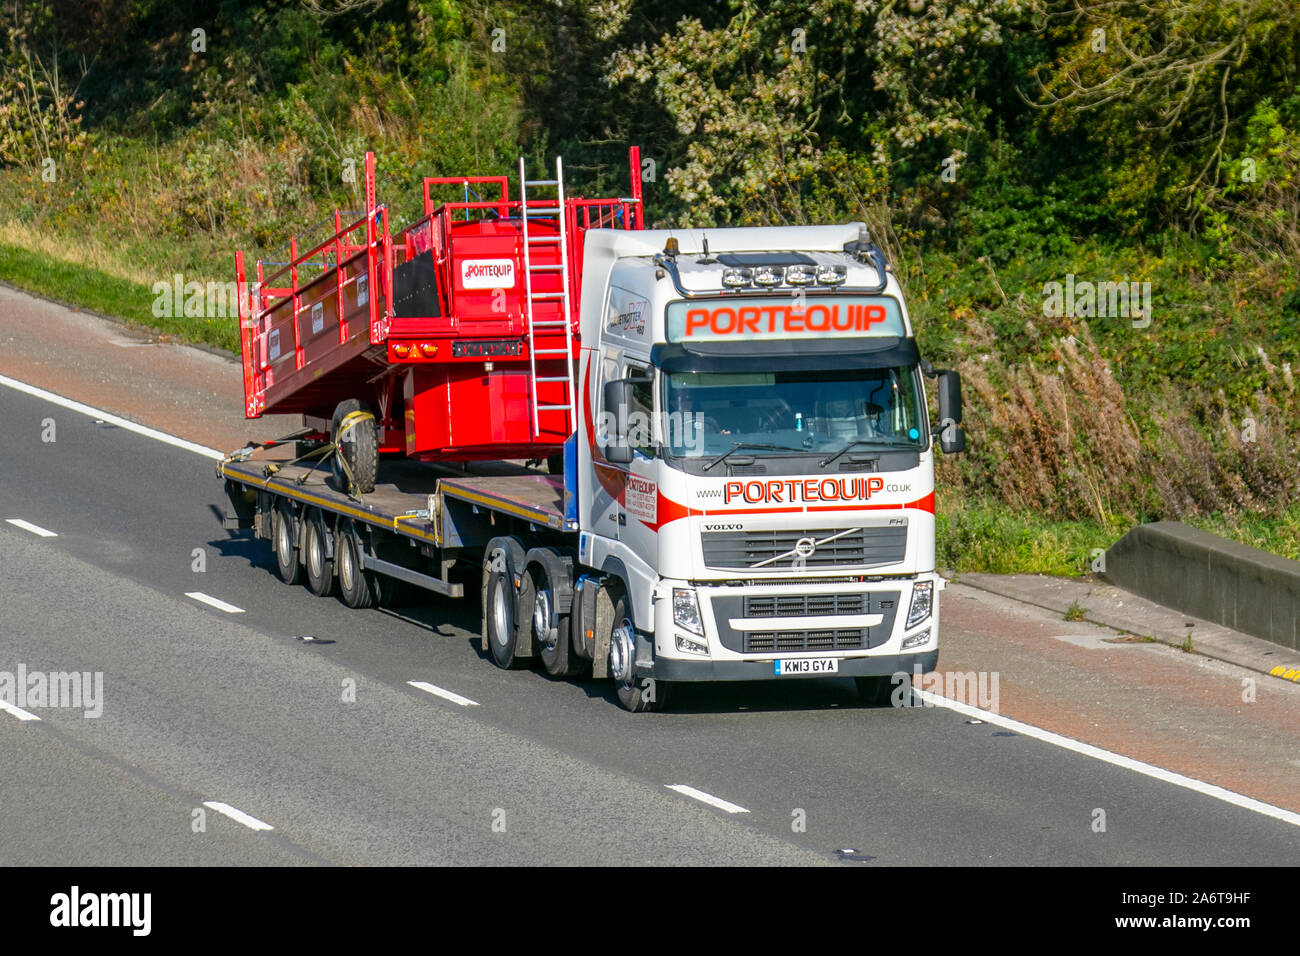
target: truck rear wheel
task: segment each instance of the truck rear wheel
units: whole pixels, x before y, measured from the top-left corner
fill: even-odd
[[[332,417],[330,437],[337,447],[336,453],[331,460],[336,483],[339,488],[365,495],[374,491],[378,467],[378,426],[370,409],[358,399],[348,399],[337,406]],[[352,477],[350,483],[340,460],[345,461]]]
[[[546,567],[536,562],[528,570],[519,599],[519,615],[522,621],[527,614],[533,640],[544,669],[554,677],[572,677],[581,671],[585,662],[578,658],[570,645],[570,615],[556,612],[556,595]]]
[[[513,569],[523,558],[522,548],[514,560],[508,558],[505,547],[489,548],[484,557],[484,572],[483,633],[488,650],[497,666],[507,670],[528,667],[531,659],[517,654],[518,622],[518,603],[513,578]]]
[[[318,596],[329,596],[333,593],[335,582],[333,562],[330,556],[330,532],[321,513],[317,510],[307,518],[305,563],[306,569],[307,585],[310,591]]]
[[[614,603],[614,631],[610,640],[610,659],[609,673],[614,678],[619,702],[627,710],[634,713],[662,711],[668,708],[672,687],[668,682],[638,675],[634,671],[635,643],[635,629],[629,613],[627,596],[621,594]]]
[[[380,589],[377,576],[363,568],[363,553],[361,543],[351,522],[340,523],[335,542],[335,557],[339,598],[350,608],[361,609],[374,607],[379,601]]]
[[[287,507],[282,506],[276,508],[273,513],[273,547],[276,557],[278,575],[284,583],[291,585],[298,584],[302,578],[302,568],[294,528],[295,522]]]

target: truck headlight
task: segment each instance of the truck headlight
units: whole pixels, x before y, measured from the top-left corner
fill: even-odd
[[[914,583],[912,597],[906,624],[908,629],[920,623],[930,616],[932,608],[933,582],[927,581]]]
[[[703,636],[704,632],[700,611],[695,590],[688,588],[673,588],[673,619],[676,626],[698,636]]]

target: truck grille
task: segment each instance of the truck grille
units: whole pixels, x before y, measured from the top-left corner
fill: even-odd
[[[806,616],[877,613],[894,608],[895,600],[878,599],[876,611],[868,611],[868,594],[854,594],[772,595],[748,596],[743,599],[743,615],[747,618]]]
[[[868,567],[895,564],[904,560],[907,540],[907,526],[874,526],[845,529],[742,531],[703,532],[702,536],[703,556],[707,567],[722,569],[787,571],[793,567],[811,568]],[[812,551],[800,560],[800,550],[806,552],[811,544]]]
[[[865,646],[867,629],[843,629],[800,632],[743,632],[743,653],[761,653],[775,651],[801,651],[859,649]]]
[[[891,635],[898,608],[900,590],[851,593],[753,595],[735,596],[720,594],[711,598],[719,638],[724,647],[742,653],[759,653],[869,649],[885,643]],[[871,627],[827,627],[828,622],[819,622],[819,627],[802,630],[791,627],[788,621],[781,630],[750,630],[732,626],[730,622],[737,619],[806,618],[850,615],[881,615],[881,623]]]

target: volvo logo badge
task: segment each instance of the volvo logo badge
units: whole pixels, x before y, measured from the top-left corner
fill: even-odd
[[[803,558],[807,558],[811,556],[815,553],[817,545],[816,541],[811,537],[803,537],[797,541],[794,548],[794,552],[797,557]]]

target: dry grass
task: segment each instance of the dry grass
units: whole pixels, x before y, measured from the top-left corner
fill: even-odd
[[[1003,367],[988,355],[969,359],[959,365],[968,397],[966,423],[972,452],[969,460],[945,460],[941,481],[960,482],[965,492],[999,500],[1017,510],[1033,510],[1053,519],[1091,519],[1108,526],[1117,519],[1180,518],[1185,516],[1249,512],[1275,515],[1300,492],[1300,478],[1283,421],[1295,421],[1300,408],[1288,377],[1274,371],[1274,382],[1256,394],[1252,436],[1227,411],[1221,397],[1167,386],[1154,392],[1135,410],[1084,326],[1079,336],[1057,340],[1055,368],[1031,362]],[[982,338],[977,327],[972,337],[977,344]]]

